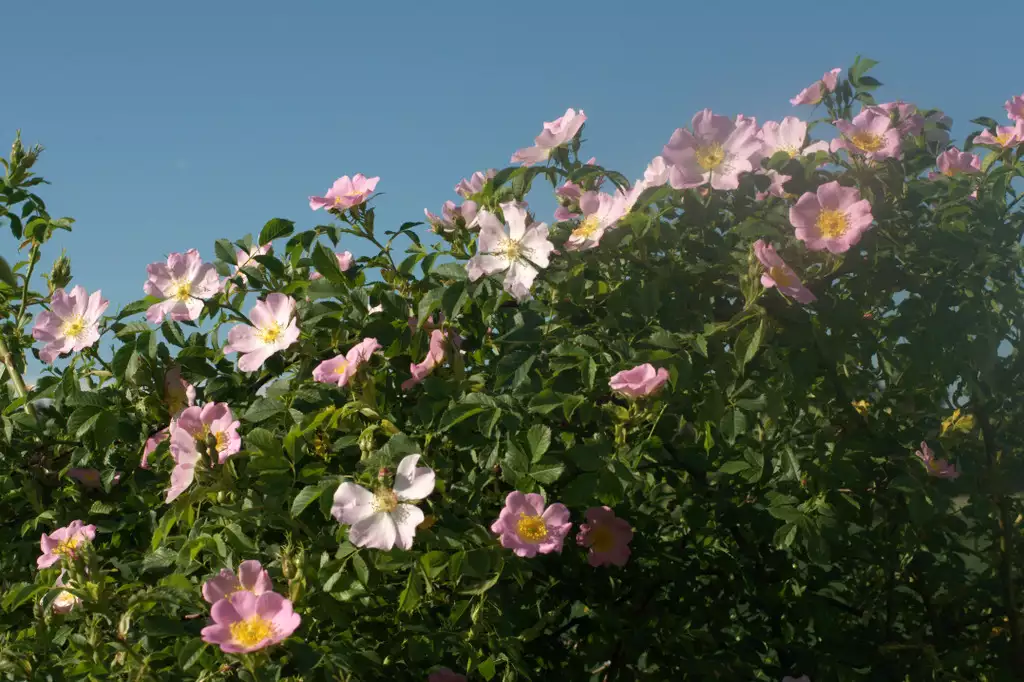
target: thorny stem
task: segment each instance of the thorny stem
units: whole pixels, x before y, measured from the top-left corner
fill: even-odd
[[[36,415],[34,408],[29,401],[29,393],[22,377],[15,364],[4,338],[0,334],[0,359],[6,367],[13,383],[17,394],[24,400],[23,409],[29,416],[35,419]]]

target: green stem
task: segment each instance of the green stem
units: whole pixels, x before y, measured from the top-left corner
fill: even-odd
[[[39,258],[39,243],[34,242],[30,251],[28,269],[24,279],[21,295],[21,301],[16,319],[16,329],[20,330],[27,305],[28,289],[35,265]]]
[[[23,407],[24,411],[35,420],[36,416],[34,408],[29,401],[29,393],[22,377],[15,364],[4,338],[0,334],[0,359],[6,367],[10,375],[17,394],[24,400]]]

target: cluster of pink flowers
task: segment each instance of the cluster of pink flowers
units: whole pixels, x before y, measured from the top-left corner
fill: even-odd
[[[292,602],[274,591],[270,575],[257,560],[247,560],[239,565],[237,574],[223,568],[218,575],[206,581],[202,588],[203,598],[212,605],[210,610],[212,623],[201,631],[203,641],[219,646],[222,651],[229,653],[249,653],[279,643],[291,635],[300,625],[301,617],[294,612]]]
[[[37,569],[42,570],[61,562],[73,561],[79,556],[85,545],[90,544],[95,539],[96,529],[94,525],[86,525],[80,520],[74,520],[69,525],[57,529],[49,534],[42,534],[40,542],[41,555],[37,559]],[[73,610],[82,600],[72,592],[62,589],[53,601],[51,608],[55,613],[66,614]],[[62,569],[54,584],[54,588],[77,587],[70,582],[65,582],[66,568]]]
[[[423,210],[433,232],[451,232],[461,228],[472,229],[477,227],[476,221],[479,205],[472,197],[481,191],[488,180],[496,175],[496,169],[490,169],[485,172],[478,171],[473,173],[469,179],[464,178],[455,186],[454,191],[465,200],[460,206],[453,201],[446,201],[442,208],[441,217],[431,212],[427,209]]]
[[[513,551],[518,556],[528,558],[553,552],[561,552],[565,540],[572,527],[569,510],[561,502],[545,506],[545,498],[541,494],[515,491],[508,494],[498,518],[491,524],[491,531],[498,536],[502,546]],[[630,554],[629,544],[634,534],[628,522],[616,516],[610,508],[603,506],[588,509],[585,516],[586,522],[580,526],[577,543],[588,549],[588,562],[595,567],[607,564],[622,566],[628,561]]]

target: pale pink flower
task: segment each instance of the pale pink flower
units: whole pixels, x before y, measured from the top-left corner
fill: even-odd
[[[620,194],[613,196],[601,192],[589,191],[582,194],[579,202],[583,217],[578,227],[573,230],[565,245],[567,249],[571,251],[592,249],[598,245],[605,232],[615,226],[617,222],[625,213],[625,197]]]
[[[1011,120],[1018,121],[1024,120],[1024,95],[1019,95],[1011,98],[1004,104],[1004,108],[1006,111],[1008,116]]]
[[[463,675],[454,672],[448,668],[440,668],[431,674],[428,678],[427,682],[467,682],[467,678]]]
[[[464,178],[455,186],[454,191],[459,195],[467,199],[471,196],[481,191],[488,180],[494,177],[497,171],[494,169],[490,169],[485,172],[475,171],[468,180]]]
[[[669,372],[664,368],[656,368],[648,362],[617,373],[610,378],[609,385],[612,390],[630,398],[640,398],[652,395],[660,391],[669,378]]]
[[[831,151],[835,152],[841,149],[877,162],[887,158],[900,158],[902,153],[900,132],[892,123],[890,116],[885,112],[877,108],[865,108],[853,118],[852,122],[837,119],[834,123],[841,136],[831,142]]]
[[[228,343],[223,350],[225,354],[235,352],[242,353],[238,363],[239,369],[244,372],[251,372],[259,369],[270,356],[289,347],[297,341],[300,333],[296,322],[295,313],[296,302],[293,298],[279,293],[270,293],[265,300],[256,303],[249,316],[254,326],[242,324],[236,325],[228,333]]]
[[[766,191],[756,193],[755,197],[757,201],[763,201],[769,196],[775,196],[779,198],[786,198],[787,194],[784,187],[785,183],[792,179],[792,176],[786,175],[774,170],[771,169],[763,171],[762,175],[771,178],[771,183]]]
[[[339,270],[342,272],[349,270],[354,264],[354,259],[352,253],[348,251],[344,251],[342,252],[336,252],[335,255],[338,265]],[[310,276],[310,280],[318,280],[324,277],[321,272],[313,272]]]
[[[895,101],[876,105],[872,107],[895,119],[894,124],[901,136],[917,136],[923,132],[925,120],[919,111],[916,105],[901,101]]]
[[[981,161],[978,155],[968,152],[962,152],[953,147],[937,156],[936,164],[940,173],[929,173],[929,179],[942,175],[953,177],[961,173],[972,174],[981,172]]]
[[[195,387],[181,376],[181,368],[176,365],[168,369],[164,378],[164,400],[171,415],[176,416],[184,409],[195,404],[196,396]]]
[[[829,151],[829,143],[821,141],[805,146],[808,124],[795,116],[787,116],[781,122],[771,121],[765,122],[761,129],[759,136],[763,144],[762,153],[764,157],[769,158],[778,152],[784,152],[791,157],[816,153],[818,151]]]
[[[74,287],[69,294],[61,287],[53,292],[50,302],[50,310],[39,313],[32,334],[34,339],[45,343],[39,354],[42,361],[49,364],[54,362],[58,356],[66,353],[80,351],[96,343],[99,339],[98,322],[100,317],[109,305],[109,301],[102,298],[100,290],[88,295],[81,285]]]
[[[563,198],[569,199],[574,201],[578,201],[582,195],[583,189],[578,185],[570,181],[566,181],[564,184],[555,189],[556,196]]]
[[[178,428],[176,422],[172,422],[169,428],[170,440],[170,451],[175,464],[171,472],[170,485],[166,492],[165,503],[170,503],[184,492],[194,482],[195,470],[201,458],[193,435],[184,429]]]
[[[67,476],[77,481],[87,488],[92,489],[99,489],[102,485],[101,475],[100,471],[94,468],[71,468],[66,472]],[[121,477],[121,473],[115,472],[112,482],[114,484],[118,483]]]
[[[983,145],[996,146],[1004,148],[1015,148],[1024,142],[1024,118],[1016,121],[1013,125],[1007,126],[997,126],[995,136],[987,128],[974,138],[975,144]]]
[[[211,436],[214,438],[218,462],[223,463],[231,456],[239,451],[241,446],[241,437],[237,430],[240,424],[234,417],[229,405],[222,403],[209,403],[201,407],[195,406],[185,409],[177,419],[174,426],[187,432],[194,438],[205,441]],[[174,452],[172,439],[172,454]]]
[[[534,146],[518,150],[511,158],[511,163],[520,163],[527,166],[546,161],[550,156],[553,150],[570,142],[579,131],[586,120],[586,117],[582,109],[577,113],[574,109],[568,108],[563,116],[551,122],[545,122],[541,133],[535,138]]]
[[[826,94],[834,91],[837,85],[838,77],[841,72],[841,68],[835,68],[824,74],[822,78],[801,91],[799,94],[790,100],[791,104],[794,106],[805,104],[811,104],[815,105],[820,103]]]
[[[323,383],[334,384],[340,387],[344,387],[364,363],[369,361],[373,353],[382,347],[375,338],[366,338],[355,345],[344,355],[340,355],[320,363],[313,371],[313,377],[315,381]]]
[[[588,548],[588,562],[595,567],[610,564],[622,567],[628,561],[631,551],[628,545],[634,535],[629,522],[616,516],[608,506],[589,508],[586,513],[586,523],[580,525],[580,531],[577,536],[577,543]]]
[[[53,612],[59,614],[66,614],[70,612],[81,603],[81,599],[69,591],[63,589],[52,602],[51,607]],[[54,587],[75,587],[71,582],[65,583],[64,577],[67,570],[63,569],[55,582]]]
[[[294,612],[291,602],[275,592],[267,592],[258,596],[248,591],[239,591],[214,604],[211,609],[212,624],[204,628],[201,633],[203,641],[218,645],[222,651],[229,653],[248,653],[279,643],[292,634],[302,622],[300,616]]]
[[[469,200],[464,201],[462,205],[458,205],[449,200],[443,205],[441,217],[432,213],[427,209],[423,209],[427,220],[434,232],[452,232],[462,227],[473,228],[478,210],[478,205],[475,201]]]
[[[806,192],[789,211],[790,221],[794,227],[797,239],[804,241],[808,249],[816,251],[826,249],[833,253],[842,253],[859,242],[864,232],[871,228],[873,219],[870,203],[865,199],[861,199],[859,191],[855,188],[841,186],[836,180],[819,186],[816,192]]]
[[[266,244],[264,245],[252,245],[248,251],[240,249],[236,250],[236,263],[233,267],[233,271],[231,278],[240,278],[242,283],[247,284],[248,282],[247,276],[240,271],[244,267],[253,267],[258,269],[264,267],[258,261],[254,260],[256,256],[270,255],[272,251],[272,244]]]
[[[140,464],[140,468],[149,470],[148,457],[155,452],[160,443],[166,440],[169,436],[169,426],[161,429],[148,438],[145,444]]]
[[[366,178],[363,174],[359,173],[351,178],[345,175],[336,181],[323,197],[311,196],[309,202],[311,209],[316,210],[324,208],[343,211],[365,202],[374,191],[379,181],[379,177]]]
[[[761,276],[761,282],[766,288],[777,287],[780,292],[801,303],[808,304],[817,300],[815,295],[805,287],[793,271],[777,253],[773,247],[762,240],[757,240],[754,244],[755,255],[767,271]]]
[[[648,187],[663,186],[669,181],[669,168],[664,157],[659,155],[652,160],[647,167],[644,174],[644,181]]]
[[[545,508],[545,500],[542,495],[535,493],[525,494],[515,490],[507,495],[505,505],[502,509],[498,518],[491,526],[491,531],[498,535],[502,546],[512,550],[520,557],[533,557],[540,553],[561,552],[563,543],[571,528],[570,515],[569,511],[562,503],[555,503]]]
[[[935,477],[949,479],[954,479],[959,478],[960,474],[955,465],[945,460],[935,458],[934,454],[926,442],[921,442],[921,449],[916,451],[915,454],[925,465],[929,475]]]
[[[273,591],[273,586],[269,574],[257,560],[249,560],[239,563],[237,574],[223,568],[217,575],[207,580],[202,587],[202,596],[208,603],[213,604],[240,591],[247,591],[256,596]]]
[[[548,239],[549,230],[546,223],[526,223],[529,218],[525,203],[507,202],[500,205],[509,226],[509,234],[505,233],[503,225],[495,215],[487,211],[480,211],[477,219],[481,228],[478,243],[477,254],[468,261],[467,270],[470,280],[475,281],[486,275],[507,271],[503,288],[520,302],[530,298],[530,289],[538,273],[537,268],[546,268],[549,263],[549,256],[554,246]]]
[[[166,263],[156,262],[147,266],[148,279],[144,285],[144,290],[147,295],[163,299],[161,302],[151,305],[146,312],[146,318],[150,323],[159,324],[166,316],[175,321],[196,320],[202,312],[205,300],[212,297],[221,291],[222,285],[213,264],[203,262],[198,250],[190,249],[184,253],[171,253],[168,257]]]
[[[755,161],[760,159],[762,143],[757,137],[756,120],[745,118],[734,123],[724,116],[714,115],[710,109],[705,109],[693,116],[692,123],[693,132],[682,128],[676,129],[661,153],[669,165],[669,182],[674,189],[686,189],[710,183],[712,188],[720,190],[729,190],[738,188],[740,173],[753,171]]]
[[[347,535],[350,542],[357,547],[369,547],[388,551],[395,546],[408,551],[411,547],[417,526],[425,519],[423,512],[416,506],[403,503],[424,499],[432,493],[435,485],[435,473],[429,467],[416,467],[420,454],[410,454],[402,459],[396,471],[393,489],[382,487],[373,492],[351,482],[343,482],[335,492],[331,513],[339,523],[351,525]]]
[[[447,355],[448,341],[448,334],[438,329],[434,329],[430,334],[428,351],[424,360],[419,363],[412,363],[410,367],[411,378],[401,384],[402,391],[407,390],[420,383],[439,365],[443,363]]]
[[[74,520],[68,526],[60,528],[49,534],[42,534],[40,544],[42,554],[37,559],[37,568],[41,570],[47,568],[60,561],[62,557],[74,558],[82,543],[90,543],[95,537],[96,525],[84,525],[81,520]]]

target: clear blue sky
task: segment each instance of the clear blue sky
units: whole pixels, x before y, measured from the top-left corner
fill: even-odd
[[[1005,3],[990,11],[945,0],[730,2],[423,2],[181,1],[170,3],[128,1],[8,0],[3,7],[4,70],[0,100],[0,140],[6,144],[20,126],[27,142],[42,142],[48,149],[39,168],[54,185],[43,190],[53,214],[78,218],[74,234],[58,238],[72,257],[76,283],[103,291],[117,306],[141,297],[147,263],[195,245],[209,259],[215,238],[255,233],[270,216],[287,217],[308,228],[326,217],[309,211],[306,196],[321,193],[341,174],[379,175],[378,225],[421,219],[424,206],[437,212],[460,178],[485,167],[503,167],[516,149],[530,144],[543,123],[573,106],[588,113],[585,152],[634,179],[679,126],[705,105],[725,114],[745,113],[763,120],[810,110],[790,107],[788,99],[833,66],[848,66],[858,52],[882,61],[875,73],[886,85],[879,100],[901,99],[944,108],[955,120],[957,138],[971,129],[967,119],[984,114],[1002,119],[1002,102],[1024,90],[1021,47],[1011,28],[1024,24],[1024,3]],[[13,261],[13,239],[1,237],[2,253]]]

